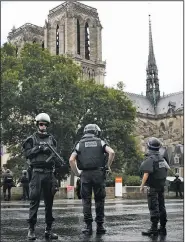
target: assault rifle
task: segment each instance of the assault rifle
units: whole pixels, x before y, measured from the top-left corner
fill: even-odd
[[[49,143],[45,142],[44,145],[48,146],[49,148],[52,152],[50,156],[51,157],[47,157],[49,158],[45,161],[48,162],[55,156],[60,160],[61,164],[61,165],[65,165],[65,162],[56,151]]]
[[[61,167],[66,165],[65,162],[56,151],[49,143],[45,142],[41,145],[45,145],[49,147],[49,148],[52,152],[51,154],[46,161],[47,162],[49,162],[53,157],[57,157],[58,158],[60,162],[57,163],[60,164],[60,168]],[[28,167],[27,171],[28,173],[28,178],[30,182],[32,175],[32,167],[29,159],[27,159],[27,163]]]

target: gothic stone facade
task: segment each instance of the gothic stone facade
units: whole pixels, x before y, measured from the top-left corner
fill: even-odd
[[[13,28],[8,37],[9,41],[13,44],[17,46],[17,52],[19,52],[25,42],[37,42],[44,48],[48,48],[52,54],[67,55],[71,56],[75,61],[81,64],[83,72],[83,79],[91,78],[95,79],[96,83],[100,84],[104,84],[105,67],[106,63],[102,61],[102,35],[101,37],[102,26],[99,19],[98,13],[96,9],[75,1],[69,1],[63,3],[49,11],[48,20],[46,20],[43,28],[32,24],[25,24],[17,29]],[[152,36],[151,21],[149,17],[149,53],[148,58],[146,86],[146,96],[130,93],[126,95],[132,100],[137,112],[136,122],[137,122],[135,134],[141,146],[142,152],[146,151],[146,141],[149,136],[154,136],[160,138],[163,143],[169,150],[170,158],[170,162],[180,174],[182,177],[183,171],[183,162],[181,158],[178,164],[176,157],[180,155],[175,153],[177,149],[183,153],[183,146],[178,149],[178,144],[183,144],[183,92],[174,93],[164,96],[160,95],[158,72],[154,52]]]
[[[26,24],[16,29],[14,27],[8,36],[8,40],[13,44],[17,46],[18,53],[26,41],[31,43],[36,42],[41,44],[43,48],[48,48],[51,54],[67,55],[72,57],[77,63],[81,64],[83,72],[82,73],[84,79],[95,79],[96,83],[100,84],[104,84],[105,69],[106,63],[102,61],[102,35],[101,37],[102,26],[99,19],[98,13],[96,9],[75,1],[67,1],[49,11],[48,20],[46,20],[43,28],[32,24]]]

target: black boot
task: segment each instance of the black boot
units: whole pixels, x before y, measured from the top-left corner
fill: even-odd
[[[28,239],[31,240],[36,240],[36,237],[34,227],[33,225],[30,225],[28,232]]]
[[[144,231],[143,230],[142,235],[150,236],[154,236],[158,235],[158,231],[157,224],[152,224],[151,228],[146,231]]]
[[[160,228],[158,230],[159,234],[165,236],[167,235],[166,226],[160,226]]]
[[[4,196],[4,201],[7,201],[7,198],[5,193]]]
[[[58,235],[52,232],[50,223],[49,226],[48,224],[45,230],[45,238],[52,239],[58,239]]]
[[[103,223],[97,223],[97,229],[96,233],[99,234],[105,234],[106,233],[106,229],[104,228]]]
[[[83,233],[87,235],[91,235],[92,233],[92,222],[88,223],[86,223],[84,229],[82,229],[82,233]]]

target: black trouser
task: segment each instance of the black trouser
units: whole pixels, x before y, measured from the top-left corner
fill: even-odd
[[[161,226],[165,226],[167,221],[167,217],[165,205],[164,194],[164,187],[159,189],[153,188],[149,188],[148,186],[147,193],[148,202],[148,206],[150,213],[150,219],[152,223],[156,224],[160,221]]]
[[[27,184],[23,184],[23,194],[22,199],[26,200],[26,198],[29,199],[29,185]]]
[[[92,191],[93,189],[95,202],[96,216],[95,221],[98,223],[103,223],[104,221],[104,203],[106,194],[105,187],[104,173],[100,170],[92,170],[88,171],[82,171],[81,176],[81,194],[83,206],[84,222],[89,223],[93,221],[91,208],[92,202]]]
[[[8,190],[8,202],[11,198],[11,192],[12,184],[8,183],[6,183],[3,185],[3,189],[4,201],[6,198],[6,190]]]
[[[40,202],[41,191],[43,190],[44,201],[45,205],[45,223],[51,225],[54,220],[52,213],[53,200],[54,196],[52,190],[52,186],[53,172],[42,172],[34,171],[33,169],[32,177],[29,186],[30,210],[29,208],[29,217],[28,221],[30,225],[35,225],[37,221],[37,214]]]

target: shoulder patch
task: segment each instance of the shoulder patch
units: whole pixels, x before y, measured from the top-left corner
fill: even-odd
[[[166,168],[165,162],[164,161],[160,161],[162,162],[159,162],[159,168]]]

